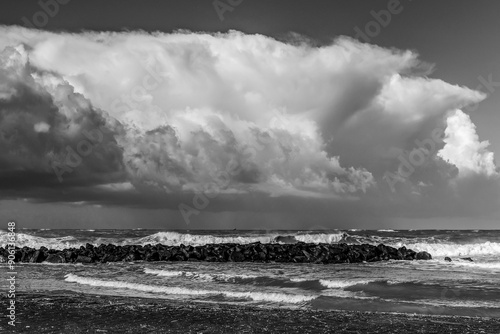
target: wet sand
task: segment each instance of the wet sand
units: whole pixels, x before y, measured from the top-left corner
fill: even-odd
[[[177,302],[167,300],[78,294],[66,292],[59,292],[48,294],[16,294],[16,327],[9,326],[4,316],[0,327],[0,332],[27,333],[232,333],[404,333],[500,333],[500,319],[493,318],[377,313],[369,312],[269,309],[221,304]],[[7,297],[1,296],[2,305],[7,305]]]

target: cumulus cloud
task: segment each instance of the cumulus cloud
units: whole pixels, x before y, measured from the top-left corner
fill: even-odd
[[[12,190],[51,185],[59,186],[54,169],[61,168],[74,171],[66,165],[69,150],[77,150],[86,132],[90,133],[97,128],[106,128],[106,122],[101,111],[95,110],[87,99],[79,94],[74,93],[73,87],[58,76],[41,73],[31,67],[28,54],[24,47],[22,45],[15,47],[6,47],[0,55],[0,79],[3,84],[0,102],[0,178],[3,191],[7,193]],[[97,183],[110,177],[117,178],[124,175],[120,148],[114,147],[104,147],[99,154],[95,154],[80,162],[77,172],[64,175],[68,185]],[[110,142],[114,140],[110,129],[103,137]]]
[[[287,197],[356,202],[373,207],[376,196],[393,196],[384,193],[384,173],[398,169],[398,155],[415,150],[415,140],[429,139],[436,128],[445,129],[445,136],[431,153],[424,166],[402,182],[411,190],[404,193],[422,195],[428,188],[450,191],[449,181],[466,174],[494,177],[497,172],[492,153],[487,150],[487,143],[479,141],[474,126],[460,108],[480,101],[486,97],[483,93],[428,77],[433,65],[421,62],[415,52],[383,48],[342,37],[325,46],[281,42],[269,37],[235,32],[213,34],[182,32],[168,34],[139,32],[74,34],[31,31],[18,27],[2,27],[0,42],[2,52],[0,95],[3,135],[0,144],[11,148],[2,157],[3,170],[48,173],[56,167],[65,169],[69,146],[76,152],[83,139],[91,143],[93,151],[63,175],[71,181],[94,188],[79,189],[83,201],[90,201],[93,194],[107,193],[111,196],[144,196],[150,199],[160,192],[180,200],[201,191],[221,194],[220,200],[233,197],[252,199],[255,211],[270,203],[267,199]],[[13,142],[13,128],[21,126],[24,137]]]
[[[457,110],[447,118],[447,125],[444,138],[445,146],[439,151],[438,155],[446,161],[456,166],[459,170],[459,176],[464,176],[472,174],[482,174],[488,176],[498,175],[497,169],[494,159],[494,154],[487,149],[489,145],[488,141],[480,141],[476,131],[476,127],[472,122],[469,116],[461,111]]]

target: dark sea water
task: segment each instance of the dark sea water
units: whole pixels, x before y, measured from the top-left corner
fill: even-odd
[[[294,236],[297,241],[317,243],[384,244],[395,247],[405,246],[416,251],[426,251],[432,254],[433,261],[393,261],[369,263],[345,264],[245,263],[177,262],[147,262],[92,264],[16,264],[18,291],[32,292],[69,291],[92,294],[134,296],[215,303],[251,304],[263,307],[329,309],[480,316],[500,317],[500,231],[474,230],[397,230],[260,231],[198,231],[124,230],[26,230],[17,230],[17,246],[44,247],[58,249],[77,247],[90,243],[95,245],[112,243],[119,245],[133,244],[198,245],[213,243],[273,243],[277,236]],[[5,231],[0,231],[0,245],[5,246],[7,238]],[[443,257],[451,257],[452,262],[445,262]],[[460,259],[471,256],[473,262]]]

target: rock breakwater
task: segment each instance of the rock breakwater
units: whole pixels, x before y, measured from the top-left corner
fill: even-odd
[[[97,246],[90,244],[76,248],[57,250],[42,247],[38,249],[26,247],[15,249],[14,262],[39,263],[45,262],[54,263],[93,263],[145,261],[197,261],[220,262],[282,262],[305,263],[349,263],[370,262],[390,260],[427,260],[433,258],[428,252],[417,252],[404,247],[396,248],[381,244],[377,246],[366,244],[359,245],[337,244],[316,244],[299,242],[292,244],[262,244],[259,242],[250,244],[209,244],[201,246],[166,246],[161,244],[140,246],[141,245],[127,245],[123,246],[110,244]],[[0,246],[0,262],[8,262],[9,254],[7,250]]]

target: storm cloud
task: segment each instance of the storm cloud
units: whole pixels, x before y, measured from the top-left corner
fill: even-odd
[[[200,195],[211,201],[207,211],[297,211],[303,203],[313,212],[336,212],[346,216],[360,214],[416,217],[465,215],[471,212],[493,212],[499,204],[499,174],[487,141],[481,141],[469,116],[461,110],[484,99],[484,93],[431,78],[433,66],[420,60],[416,51],[388,49],[341,37],[327,45],[317,46],[295,40],[288,43],[261,35],[249,35],[236,31],[214,34],[183,31],[175,33],[111,32],[70,34],[29,30],[19,27],[1,27],[0,41],[0,195],[4,198],[29,198],[34,201],[91,203],[105,205],[176,209],[182,202],[194,207],[193,198]]]

